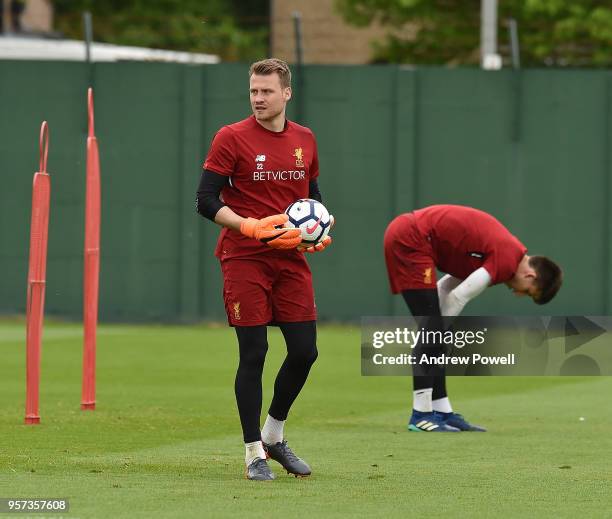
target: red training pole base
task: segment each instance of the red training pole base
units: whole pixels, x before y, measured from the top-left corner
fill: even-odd
[[[33,425],[40,424],[40,417],[38,416],[26,416],[25,420],[25,424],[28,425]]]
[[[93,403],[82,403],[81,406],[81,410],[95,410],[95,406],[96,406],[95,402],[91,402]]]

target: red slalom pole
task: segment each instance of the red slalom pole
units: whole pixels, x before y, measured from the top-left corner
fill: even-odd
[[[88,88],[88,127],[87,150],[86,180],[85,223],[84,258],[84,284],[83,307],[84,332],[82,394],[81,410],[95,410],[95,394],[96,336],[98,315],[99,285],[101,196],[100,189],[100,173],[98,143],[94,132],[94,113],[93,88]]]
[[[26,342],[26,409],[25,424],[40,424],[39,407],[39,391],[41,346],[43,327],[46,278],[46,266],[50,196],[50,178],[47,172],[47,166],[49,135],[48,125],[45,120],[41,126],[39,142],[40,157],[39,164],[39,171],[34,174],[30,236],[30,248],[28,278],[26,310],[27,319]]]

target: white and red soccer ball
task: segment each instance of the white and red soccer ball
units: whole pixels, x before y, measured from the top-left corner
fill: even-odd
[[[323,204],[313,199],[300,199],[290,205],[285,211],[289,218],[286,226],[293,228],[300,228],[302,236],[302,243],[306,245],[314,245],[320,243],[326,238],[333,223],[333,218]]]

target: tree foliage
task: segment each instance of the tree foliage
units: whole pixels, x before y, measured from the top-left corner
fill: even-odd
[[[216,54],[229,61],[262,59],[267,53],[268,23],[268,0],[69,0],[54,0],[56,28],[69,38],[83,39],[82,11],[91,11],[93,18],[94,39],[101,42]]]
[[[337,9],[349,23],[358,26],[368,26],[375,20],[390,29],[384,40],[374,44],[373,61],[422,64],[448,63],[459,64],[475,64],[479,62],[480,22],[480,0],[336,0]],[[612,7],[609,2],[598,0],[498,0],[498,42],[502,54],[509,55],[506,19],[514,18],[518,24],[522,63],[529,66],[612,66]],[[413,38],[404,36],[407,24],[416,27],[416,34]]]

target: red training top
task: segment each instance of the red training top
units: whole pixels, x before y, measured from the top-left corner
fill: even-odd
[[[244,120],[221,128],[215,135],[203,168],[230,177],[230,184],[222,189],[221,197],[224,203],[242,217],[262,218],[283,212],[292,203],[301,198],[307,198],[309,193],[309,181],[319,177],[319,168],[316,142],[312,130],[287,120],[283,132],[274,132],[266,129],[257,122],[253,115]],[[238,232],[224,228],[221,232],[215,253],[221,260],[245,256],[275,250],[260,242],[246,237]]]
[[[480,267],[484,267],[492,278],[491,285],[509,281],[514,275],[521,260],[527,251],[526,247],[495,218],[487,213],[473,208],[455,205],[435,205],[414,211],[417,226],[421,234],[427,238],[431,245],[436,266],[442,271],[463,280]]]

